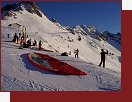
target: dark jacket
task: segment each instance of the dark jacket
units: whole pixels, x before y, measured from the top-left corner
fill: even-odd
[[[101,54],[101,59],[105,59],[105,54],[108,54],[108,50],[107,52],[103,52],[99,53]]]

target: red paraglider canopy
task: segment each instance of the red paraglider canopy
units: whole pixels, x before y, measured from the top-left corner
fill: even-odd
[[[54,72],[59,74],[68,75],[87,75],[86,73],[68,64],[52,57],[51,56],[39,53],[38,53],[34,52],[36,53],[31,53],[27,54],[27,57],[32,64],[37,67],[43,69],[47,71]]]

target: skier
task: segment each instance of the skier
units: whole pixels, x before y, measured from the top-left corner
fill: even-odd
[[[42,43],[40,39],[39,43],[39,47],[38,50],[41,50]]]
[[[103,62],[103,68],[105,68],[105,54],[108,54],[108,50],[107,52],[104,52],[104,49],[101,49],[101,54],[100,52],[101,56],[101,61],[99,65],[100,67]]]
[[[78,49],[76,50],[74,50],[75,55],[75,59],[77,57],[78,59],[78,55],[79,51]]]

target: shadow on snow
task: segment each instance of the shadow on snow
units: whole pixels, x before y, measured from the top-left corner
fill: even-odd
[[[28,54],[26,53],[27,54],[23,54],[19,56],[23,59],[22,60],[25,64],[25,66],[28,70],[37,71],[43,74],[47,74],[56,75],[61,75],[59,74],[58,74],[46,71],[35,66],[31,64],[29,60],[28,60],[26,55]]]

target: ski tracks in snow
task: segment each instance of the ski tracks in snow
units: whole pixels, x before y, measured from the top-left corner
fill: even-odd
[[[28,80],[24,80],[9,76],[5,75],[2,74],[2,86],[5,86],[1,88],[3,89],[1,90],[13,91],[11,90],[16,91],[23,91],[21,90],[26,91],[63,91],[61,89],[57,88],[57,87],[52,85],[48,83],[47,85],[46,82],[44,82],[41,84],[38,83],[34,81]]]

